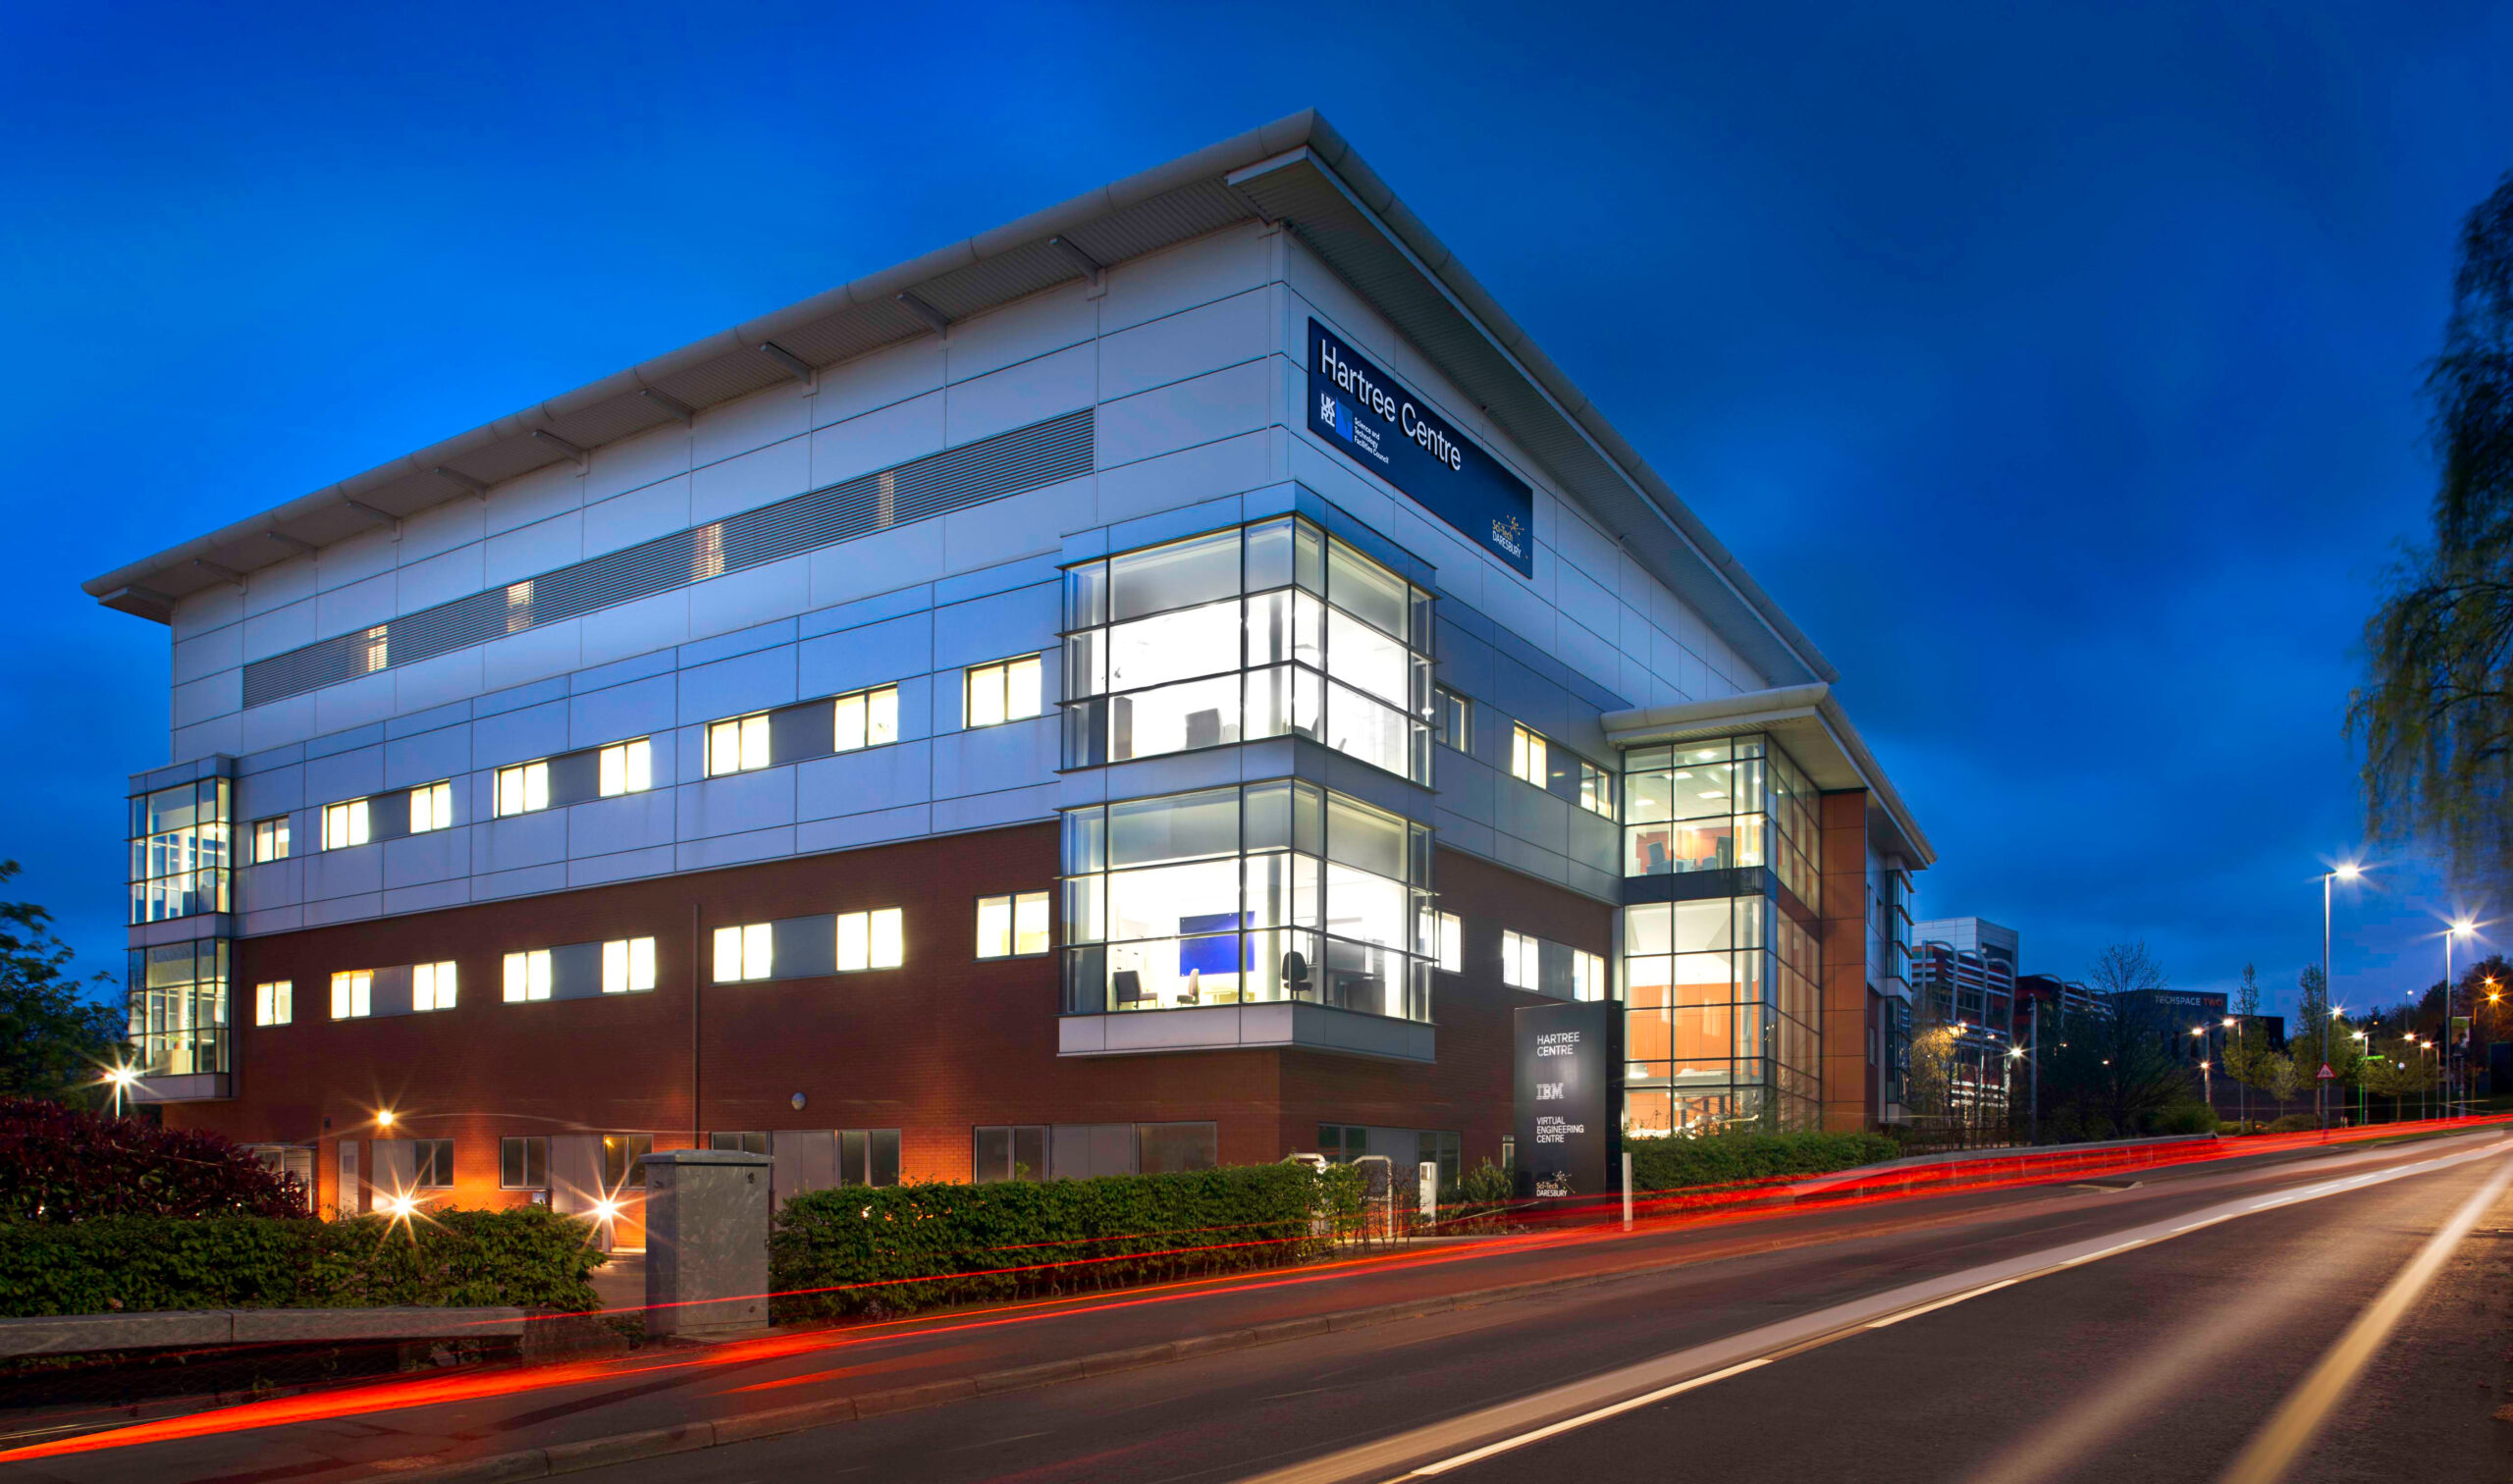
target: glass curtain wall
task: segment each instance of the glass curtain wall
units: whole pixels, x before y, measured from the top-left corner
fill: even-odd
[[[229,910],[229,875],[231,864],[230,780],[207,778],[130,798],[130,923],[136,925]]]
[[[1077,768],[1282,735],[1303,735],[1417,782],[1429,782],[1430,595],[1303,519],[1286,517],[1076,565],[1065,570],[1064,764]]]
[[[1296,1000],[1376,1015],[1428,1022],[1435,916],[1430,891],[1431,830],[1304,780],[1287,779],[1069,810],[1063,814],[1063,974],[1065,1014],[1099,1014]]]
[[[1737,873],[1725,881],[1704,881],[1717,895],[1625,908],[1626,1128],[1632,1137],[1707,1134],[1729,1127],[1813,1128],[1820,1125],[1820,954],[1811,922],[1820,890],[1817,795],[1801,771],[1764,738],[1751,736],[1630,750],[1626,756],[1625,874],[1636,877],[1714,872]]]
[[[222,939],[204,939],[130,950],[128,1036],[134,1049],[134,1069],[142,1076],[159,1077],[229,1071],[228,943]]]

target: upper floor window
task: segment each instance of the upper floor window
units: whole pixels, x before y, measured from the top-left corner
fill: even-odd
[[[368,971],[348,971],[334,974],[331,979],[331,1016],[334,1021],[370,1016],[373,975]]]
[[[1781,881],[1805,906],[1820,912],[1820,839],[1816,790],[1786,755],[1758,735],[1631,750],[1625,755],[1625,874],[1632,876],[1770,866]]]
[[[714,981],[724,982],[765,980],[772,976],[774,967],[774,925],[768,922],[748,925],[722,927],[714,930]]]
[[[553,960],[549,949],[506,953],[503,962],[503,998],[505,1002],[516,1003],[551,999],[553,983]]]
[[[1610,820],[1615,816],[1613,775],[1580,758],[1577,762],[1579,795],[1578,802],[1583,809]]]
[[[1503,983],[1512,987],[1534,990],[1540,983],[1540,939],[1507,930],[1503,934],[1502,963]]]
[[[326,850],[339,849],[367,843],[370,836],[369,801],[362,798],[325,806],[323,813],[323,845]]]
[[[1609,981],[1603,956],[1524,934],[1505,932],[1503,936],[1503,976],[1506,985],[1572,1000],[1590,1001],[1608,997]]]
[[[835,923],[836,968],[841,973],[899,967],[903,962],[903,912],[899,908],[837,914]]]
[[[1471,752],[1471,708],[1468,697],[1445,687],[1435,687],[1432,716],[1435,738],[1440,744],[1462,752]]]
[[[547,809],[550,803],[550,765],[545,761],[499,768],[495,775],[495,816],[503,818]]]
[[[260,983],[255,986],[255,1025],[265,1027],[291,1024],[293,1018],[293,982],[288,980]]]
[[[982,898],[978,900],[976,957],[980,959],[1042,955],[1049,951],[1048,893],[1042,891]]]
[[[652,936],[607,941],[602,945],[603,980],[602,993],[615,994],[651,991],[656,983],[656,941]]]
[[[600,797],[612,797],[626,793],[644,791],[652,787],[651,739],[640,738],[601,748],[598,755],[598,791]]]
[[[898,738],[898,694],[896,686],[886,686],[839,697],[833,702],[833,751],[844,752],[895,743]]]
[[[452,789],[448,780],[411,788],[409,795],[409,827],[411,834],[450,827],[453,822]]]
[[[1038,716],[1042,710],[1042,678],[1040,658],[1033,656],[969,667],[966,673],[966,724],[973,728]]]
[[[768,713],[761,714],[716,722],[708,727],[706,763],[708,775],[712,777],[770,767],[771,749],[771,729]]]
[[[130,923],[140,924],[228,910],[230,856],[230,781],[210,777],[131,798],[130,850]]]
[[[412,971],[412,1008],[414,1012],[428,1012],[454,1008],[456,1001],[456,965],[452,961],[416,964]]]
[[[1429,594],[1304,519],[1286,517],[1082,564],[1066,569],[1064,752],[1066,767],[1085,767],[1276,736],[1305,736],[1403,776],[1428,782],[1431,706]]]
[[[291,852],[291,818],[284,815],[255,822],[251,827],[250,861],[255,865],[287,858]]]
[[[1462,921],[1458,914],[1442,912],[1437,915],[1437,966],[1442,972],[1455,973],[1463,972],[1463,939]]]
[[[1539,788],[1547,788],[1549,780],[1548,743],[1543,736],[1523,725],[1513,725],[1511,770],[1513,776]]]

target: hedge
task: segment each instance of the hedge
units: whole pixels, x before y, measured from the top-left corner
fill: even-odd
[[[136,1118],[113,1119],[34,1099],[0,1098],[0,1221],[74,1222],[114,1215],[288,1217],[307,1211],[306,1191],[262,1165],[251,1153],[215,1133],[170,1129]]]
[[[536,1206],[490,1211],[439,1210],[403,1224],[375,1215],[329,1223],[306,1218],[113,1216],[74,1224],[0,1222],[0,1314],[11,1317],[213,1308],[510,1305],[577,1312],[598,1306],[586,1274],[607,1259],[588,1246],[585,1224]]]
[[[1693,1139],[1676,1138],[1629,1140],[1635,1190],[1656,1192],[1714,1185],[1785,1175],[1827,1173],[1899,1157],[1903,1151],[1893,1140],[1877,1134],[1809,1132],[1785,1134],[1734,1132]]]
[[[1345,1166],[1317,1172],[1298,1162],[1172,1174],[979,1185],[926,1184],[875,1189],[854,1187],[804,1193],[785,1202],[775,1217],[770,1246],[774,1315],[779,1320],[915,1310],[951,1302],[1074,1292],[1296,1261],[1319,1249],[1328,1227],[1359,1211],[1359,1172]]]

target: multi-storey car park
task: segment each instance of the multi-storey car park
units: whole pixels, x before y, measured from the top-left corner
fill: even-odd
[[[378,1191],[585,1209],[646,1150],[701,1141],[771,1151],[780,1192],[840,1183],[1036,1178],[1374,1152],[1446,1167],[1512,1157],[1512,1011],[1560,999],[1621,1001],[1618,1120],[1631,1139],[1748,1123],[1857,1128],[1897,1118],[1894,1036],[1907,1024],[1909,882],[1931,850],[1833,698],[1834,670],[1705,527],[1323,119],[1303,113],[662,356],[103,575],[87,591],[173,633],[172,763],[132,777],[130,1008],[142,1095],[307,1175],[326,1209],[362,1209]]]

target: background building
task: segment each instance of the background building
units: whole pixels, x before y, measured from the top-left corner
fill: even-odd
[[[1938,1036],[1946,1045],[1948,1115],[1981,1123],[1999,1123],[2007,1104],[2008,1050],[2016,1044],[2017,932],[1976,917],[1935,919],[1913,925],[1913,987],[1921,1033]]]
[[[1466,1163],[1510,1155],[1512,1010],[1551,998],[1623,1001],[1621,1119],[1636,1137],[1741,1122],[1857,1127],[1894,1115],[1911,876],[1931,852],[1832,694],[1833,669],[1702,525],[1321,119],[1306,113],[790,307],[176,546],[87,584],[100,601],[172,629],[172,762],[132,778],[131,1008],[147,1096],[316,1172],[323,1204],[356,1207],[374,1187],[584,1207],[651,1149],[703,1139],[769,1150],[781,1192],[845,1182],[1032,1178],[1270,1160],[1296,1149]]]

